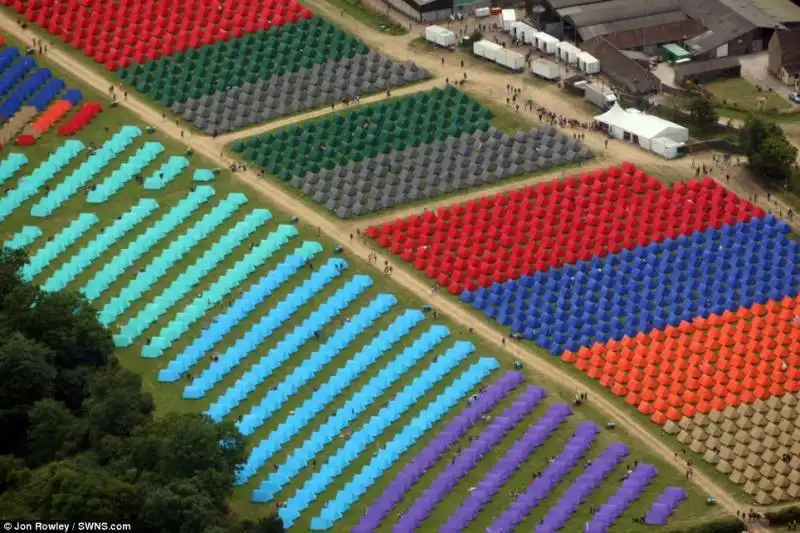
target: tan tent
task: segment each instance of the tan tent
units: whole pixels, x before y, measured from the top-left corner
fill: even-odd
[[[759,455],[763,453],[765,449],[761,441],[755,440],[754,440],[748,445],[748,449],[753,453],[759,454]]]
[[[705,461],[713,465],[719,463],[720,461],[719,457],[717,453],[709,449],[705,452],[704,457],[703,457]]]
[[[779,423],[780,422],[782,418],[779,411],[777,410],[770,410],[765,416],[769,422],[775,423]]]
[[[692,438],[699,441],[704,442],[708,439],[708,436],[702,427],[695,427],[691,434]]]
[[[754,495],[759,491],[758,486],[755,482],[751,481],[747,481],[744,485],[743,490],[746,494],[750,495]]]
[[[729,479],[734,483],[740,485],[744,484],[747,480],[742,472],[737,470],[735,470],[730,474]]]
[[[749,434],[752,438],[757,440],[761,440],[765,437],[764,430],[761,428],[756,426],[756,427],[751,428]]]
[[[787,476],[791,483],[796,484],[800,483],[800,471],[796,470],[792,470]]]
[[[687,431],[691,431],[695,426],[691,418],[687,417],[684,417],[680,419],[678,423],[679,427]]]
[[[785,446],[787,447],[791,446],[791,445],[793,441],[792,440],[791,433],[787,432],[782,432],[778,437],[778,441],[781,446]],[[787,450],[788,452],[788,447]]]
[[[781,416],[786,419],[791,420],[793,420],[797,415],[795,411],[794,407],[788,406],[784,406],[780,411]]]
[[[781,502],[783,501],[787,501],[789,498],[785,491],[781,488],[780,487],[776,487],[771,494],[772,498],[777,501]]]
[[[764,463],[760,456],[754,453],[752,453],[747,456],[746,463],[755,468],[760,468]]]
[[[735,440],[738,442],[743,444],[747,444],[752,440],[748,432],[744,430],[739,430],[735,435]]]
[[[786,463],[781,460],[774,465],[775,471],[783,475],[788,475],[792,470],[790,466]]]
[[[798,402],[796,397],[792,394],[786,394],[782,396],[781,397],[782,403],[785,405],[793,406],[797,405]]]
[[[765,478],[772,479],[776,476],[776,474],[773,467],[772,466],[768,464],[764,464],[760,469],[760,471],[761,475],[765,477]]]
[[[745,470],[743,475],[747,480],[757,481],[761,479],[761,475],[759,471],[749,465]]]
[[[706,445],[708,449],[716,450],[719,448],[720,442],[718,438],[714,437],[709,437],[705,442]]]
[[[701,441],[697,440],[693,440],[689,446],[690,450],[698,454],[703,454],[706,450],[706,446]]]
[[[723,433],[721,429],[718,425],[714,423],[710,423],[706,428],[706,431],[709,436],[712,436],[717,438],[721,437]]]
[[[765,477],[763,477],[758,484],[758,487],[762,490],[766,492],[771,492],[774,488],[774,486],[771,480]]]
[[[716,411],[711,411],[708,415],[709,420],[710,420],[715,423],[719,423],[725,418],[722,412],[718,411],[714,410]]]
[[[677,437],[678,442],[685,445],[688,444],[692,441],[691,435],[685,430],[681,430]]]
[[[732,472],[732,468],[730,464],[726,461],[724,460],[720,460],[716,466],[716,468],[720,473],[725,474],[729,474]]]
[[[761,456],[765,463],[772,465],[776,464],[780,457],[771,450],[767,450],[763,452]]]
[[[736,409],[738,413],[741,417],[745,417],[749,418],[754,414],[754,410],[751,405],[743,403]]]
[[[773,479],[773,484],[777,487],[786,489],[785,488],[789,487],[790,483],[787,477],[781,474],[777,474]]]
[[[722,435],[723,436],[719,439],[721,443],[721,444],[725,446],[730,446],[732,445],[736,442],[732,433],[727,433],[727,432]]]
[[[769,407],[765,401],[759,398],[754,403],[753,401],[752,407],[754,411],[758,413],[762,413],[762,414],[769,410]]]
[[[800,485],[796,484],[791,484],[787,490],[786,488],[786,492],[790,497],[794,498],[798,498],[799,495],[800,497]]]
[[[705,427],[709,422],[708,417],[704,414],[699,412],[694,416],[693,420],[697,426]]]
[[[773,436],[766,435],[762,440],[763,445],[766,450],[774,450],[778,448],[779,444],[777,440]]]
[[[770,505],[774,502],[770,495],[765,492],[761,491],[755,496],[755,501],[760,505]]]
[[[680,429],[676,423],[670,420],[663,427],[663,431],[668,434],[673,435],[679,432],[681,430]]]
[[[749,455],[749,451],[745,445],[740,443],[737,443],[733,448],[733,452],[736,456],[741,457],[745,457]]]
[[[789,434],[793,431],[793,426],[794,428],[792,421],[787,419],[782,419],[777,422],[779,428],[781,432],[785,432]]]
[[[726,461],[733,460],[734,456],[733,452],[730,448],[726,446],[722,446],[720,449],[719,454],[720,458]]]
[[[736,420],[736,424],[739,428],[747,430],[751,429],[753,426],[753,422],[750,417],[740,417],[740,418]]]
[[[737,409],[731,406],[726,406],[723,411],[724,418],[732,420],[736,420],[738,418],[738,414]]]
[[[769,422],[764,428],[764,430],[766,434],[777,438],[781,433],[781,431],[779,427],[773,423]]]
[[[779,409],[781,405],[783,405],[782,401],[781,401],[780,397],[775,396],[771,396],[771,397],[767,399],[766,404],[770,409]]]
[[[744,458],[738,457],[733,461],[732,466],[734,470],[742,471],[742,472],[746,470],[747,466],[747,463]]]
[[[731,433],[735,433],[737,429],[737,427],[734,421],[730,419],[725,419],[720,426],[721,429],[725,432]]]
[[[754,413],[750,420],[751,420],[752,424],[756,426],[765,426],[768,422],[765,417],[762,413],[758,412]],[[741,425],[739,425],[739,427],[744,427]]]

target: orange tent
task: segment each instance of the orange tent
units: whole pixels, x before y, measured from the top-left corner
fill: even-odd
[[[690,377],[686,380],[685,385],[686,389],[692,391],[696,391],[700,388],[700,384],[698,380]]]
[[[740,404],[740,400],[738,396],[736,394],[730,393],[725,397],[724,402],[727,405],[735,407],[739,405]]]
[[[783,384],[783,389],[788,392],[793,393],[800,391],[800,381],[792,379]]]
[[[765,304],[765,308],[770,312],[777,312],[780,308],[780,306],[778,302],[774,300],[770,300]]]
[[[614,375],[614,379],[615,383],[624,384],[628,383],[628,374],[622,370],[620,370]]]
[[[591,359],[593,353],[594,352],[590,349],[586,347],[581,347],[578,351],[577,355],[582,359]]]
[[[675,421],[679,421],[682,417],[681,413],[676,409],[674,407],[670,407],[666,412],[666,417],[670,420]]]
[[[711,389],[712,394],[715,396],[720,397],[724,397],[727,393],[728,392],[725,386],[721,384],[715,384]]]
[[[595,367],[593,367],[588,370],[587,375],[591,378],[595,380],[599,379],[603,374],[603,370]]]
[[[669,406],[667,402],[662,398],[657,398],[654,403],[653,401],[653,406],[655,410],[661,411],[665,411]]]
[[[715,383],[721,384],[723,385],[727,384],[730,380],[728,375],[721,371],[717,371],[712,377]],[[732,372],[736,372],[735,368]]]
[[[641,392],[643,388],[641,382],[642,384],[641,380],[637,380],[635,381],[630,381],[627,385],[628,391],[638,392],[636,393]]]
[[[682,383],[678,382],[674,382],[670,385],[669,389],[671,394],[682,395],[685,390],[685,388]]]
[[[769,386],[768,390],[771,394],[777,396],[783,394],[784,390],[784,388],[781,384],[777,383],[773,383]]]
[[[644,374],[647,376],[651,376],[652,377],[658,375],[660,371],[656,366],[652,365],[648,365],[644,370]]]
[[[709,388],[713,387],[716,383],[712,377],[704,374],[699,378],[699,382],[704,388]]]
[[[688,404],[684,405],[681,411],[681,415],[688,417],[693,417],[697,413],[697,409],[692,405],[691,404]]]
[[[636,343],[633,338],[629,337],[630,336],[624,335],[620,342],[624,347],[632,349],[636,344]]]
[[[638,406],[638,411],[644,414],[648,415],[653,413],[654,411],[653,405],[645,401],[642,401]]]
[[[789,296],[785,296],[781,301],[782,308],[783,307],[792,309],[795,305],[796,300]]]
[[[703,400],[701,400],[697,405],[696,407],[698,411],[702,413],[707,414],[712,410],[711,404],[707,401]]]
[[[640,396],[634,392],[629,392],[625,399],[625,402],[630,405],[638,405],[641,401]]]
[[[652,389],[651,389],[646,388],[641,391],[641,397],[643,401],[650,402],[655,401],[657,397],[655,393]]]
[[[692,333],[695,331],[695,327],[689,322],[685,321],[683,321],[679,324],[678,329],[679,332],[686,334]]]
[[[728,371],[727,376],[731,379],[741,381],[745,379],[748,375],[747,370],[753,370],[753,367],[745,367],[745,371],[739,368],[732,368]]]
[[[756,399],[755,395],[751,391],[747,390],[744,390],[739,396],[742,402],[748,404],[753,403]]]
[[[736,313],[737,317],[741,319],[746,320],[752,317],[752,313],[751,312],[748,308],[744,307],[740,307],[737,311]]]
[[[740,382],[731,380],[726,387],[729,392],[738,394],[739,393],[743,390],[742,384]]]
[[[608,389],[613,381],[613,378],[609,375],[605,374],[599,379],[599,383],[604,387]]]
[[[671,384],[672,380],[669,375],[665,374],[659,374],[656,380],[660,385],[666,385]]]
[[[648,376],[644,378],[643,383],[644,387],[649,389],[653,389],[653,390],[657,388],[659,384],[658,383],[654,378]]]
[[[698,316],[693,320],[693,324],[697,330],[704,330],[702,331],[709,329],[710,325],[707,318],[702,317]]]
[[[655,423],[659,425],[664,425],[667,421],[668,420],[666,416],[665,416],[663,412],[657,411],[651,416],[651,420]]]
[[[577,360],[575,363],[575,367],[582,371],[586,372],[587,371],[592,368],[589,362],[585,360]]]
[[[703,400],[707,401],[711,401],[715,396],[709,389],[705,388],[700,388],[697,392],[698,397]]]
[[[721,397],[716,396],[710,400],[710,402],[712,410],[723,410],[725,407],[725,403],[722,399]]]
[[[710,326],[717,327],[722,325],[723,323],[720,316],[716,314],[712,313],[707,318],[707,322]]]
[[[654,329],[650,334],[650,335],[654,341],[663,341],[666,339],[666,335],[663,331],[658,329]]]
[[[787,375],[782,372],[778,370],[776,370],[771,374],[770,379],[774,382],[780,384],[784,383],[787,379]]]
[[[754,379],[748,376],[743,380],[741,382],[742,386],[745,390],[750,391],[754,390],[756,388],[756,384]]]
[[[627,390],[622,384],[618,383],[616,383],[611,389],[612,393],[620,397],[627,395],[628,391]]]
[[[767,311],[763,304],[757,303],[756,303],[751,306],[751,310],[753,314],[757,316],[761,316],[765,315]]]
[[[729,310],[726,310],[721,316],[723,322],[728,323],[732,323],[737,321],[737,317],[736,314]]]
[[[673,394],[668,397],[667,402],[670,406],[674,407],[678,407],[683,404],[682,398],[678,395]]]
[[[756,387],[756,388],[753,392],[756,397],[762,399],[767,399],[770,395],[769,391],[766,389],[762,387]]]
[[[679,369],[678,369],[671,373],[671,377],[676,383],[683,384],[687,380],[688,376],[687,372]]]
[[[698,402],[698,396],[695,392],[688,390],[687,390],[683,392],[682,397],[684,402],[687,403],[694,405]]]
[[[646,346],[650,344],[651,340],[649,336],[642,332],[641,332],[636,335],[635,340],[641,345],[642,345]]]
[[[577,360],[577,356],[573,352],[567,351],[565,351],[562,355],[562,360],[563,360],[568,363],[572,364],[573,363]]]
[[[694,353],[695,354],[700,354],[705,353],[706,349],[701,343],[697,341],[693,341],[690,345],[690,351]]]

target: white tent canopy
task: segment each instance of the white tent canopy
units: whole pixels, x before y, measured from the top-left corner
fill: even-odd
[[[683,126],[634,109],[625,110],[616,102],[613,107],[601,115],[595,117],[596,121],[607,126],[610,135],[618,139],[630,138],[635,141],[642,147],[660,154],[666,157],[676,157],[678,147],[689,140],[689,130]]]

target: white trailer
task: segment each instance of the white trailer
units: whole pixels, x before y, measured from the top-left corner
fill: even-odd
[[[596,74],[600,72],[600,61],[590,54],[582,50],[578,57],[578,63],[579,67],[584,73],[589,74]]]
[[[503,48],[496,54],[495,62],[502,66],[514,71],[520,71],[524,69],[525,61],[525,56],[517,52]]]
[[[560,78],[560,69],[559,65],[551,61],[544,59],[533,59],[530,64],[532,73],[547,80],[556,80]]]
[[[510,32],[512,23],[517,22],[516,15],[516,11],[513,9],[503,9],[500,14],[502,27],[504,32]]]
[[[616,96],[611,90],[592,83],[590,83],[585,85],[584,99],[592,103],[598,107],[604,110],[610,109],[614,104],[617,101]]]
[[[512,24],[511,34],[516,38],[527,44],[533,44],[535,40],[536,29],[523,22],[518,21]]]
[[[556,57],[562,61],[570,65],[577,64],[579,55],[582,51],[576,46],[566,41],[558,42],[556,49]]]
[[[479,8],[475,8],[475,17],[478,18],[485,18],[490,16],[491,15],[491,11],[489,7],[483,7]]]
[[[544,32],[540,32],[535,33],[536,48],[545,53],[552,55],[556,53],[556,47],[560,41],[556,38]]]
[[[434,25],[426,27],[425,32],[425,36],[426,40],[438,46],[446,48],[451,48],[455,46],[456,42],[456,36],[454,32],[448,29]]]
[[[473,43],[473,53],[477,56],[488,59],[494,62],[500,52],[504,51],[503,47],[493,42],[485,40],[481,40]]]

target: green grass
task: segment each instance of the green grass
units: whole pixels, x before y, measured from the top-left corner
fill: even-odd
[[[408,33],[408,29],[394,22],[388,14],[379,12],[371,7],[366,5],[360,0],[328,0],[329,3],[360,22],[372,28],[394,36],[404,35]]]
[[[74,196],[49,217],[41,220],[29,216],[30,208],[43,194],[26,202],[0,225],[0,237],[4,240],[26,224],[41,226],[46,235],[30,247],[32,252],[81,212],[96,212],[101,222],[55,260],[53,265],[35,279],[40,283],[119,214],[142,197],[155,196],[161,208],[104,254],[69,285],[73,290],[80,287],[124,246],[148,227],[193,186],[189,177],[193,168],[209,168],[214,164],[192,155],[191,168],[159,192],[144,191],[133,181],[125,185],[107,204],[89,205],[81,193]],[[348,317],[376,295],[385,292],[397,295],[398,305],[339,354],[325,371],[310,381],[256,432],[250,443],[269,434],[295,408],[379,331],[387,326],[401,309],[422,307],[422,302],[362,261],[343,252],[350,266],[348,273],[334,281],[264,342],[254,355],[263,356],[352,275],[360,272],[371,276],[375,284],[342,313]],[[186,380],[171,385],[157,382],[157,371],[203,329],[209,320],[199,320],[159,361],[139,357],[147,337],[153,335],[208,284],[247,252],[238,249],[204,277],[202,282],[129,347],[116,352],[122,364],[142,375],[144,389],[153,395],[160,414],[169,411],[198,411],[206,408],[211,399],[190,401],[180,398]],[[279,223],[288,223],[292,214],[265,202],[256,193],[248,193],[249,203],[209,237],[203,240],[122,315],[116,324],[125,323],[248,211],[257,207],[269,207],[274,219],[251,238],[263,238]],[[356,429],[425,368],[457,338],[473,341],[476,351],[451,373],[454,377],[480,356],[497,355],[502,367],[495,375],[512,367],[512,360],[445,319],[436,322],[450,327],[451,338],[417,364],[350,426]],[[428,318],[361,375],[269,464],[285,457],[356,390],[370,379],[432,322]],[[641,512],[666,485],[683,484],[682,475],[646,450],[640,450],[622,428],[610,431],[604,429],[591,454],[597,454],[607,442],[620,439],[635,448],[631,458],[651,462],[662,471],[646,498],[630,509],[631,517]],[[518,475],[494,498],[491,511],[483,512],[469,530],[482,531],[491,523],[493,515],[510,503],[509,490],[521,487],[532,469],[540,469],[543,461],[559,452],[564,440],[558,437],[548,440],[525,464]],[[500,448],[483,462],[454,491],[428,521],[422,531],[432,531],[448,515],[469,486],[488,472],[494,461],[544,409],[542,405],[501,442]],[[231,416],[241,415],[317,348],[341,324],[336,321],[317,339],[311,341],[259,387]],[[301,221],[297,224],[300,234],[240,286],[246,287],[274,267],[284,255],[305,240],[318,240],[326,251],[313,262],[315,268],[334,255],[335,243]],[[239,324],[213,351],[222,352],[311,273],[311,269],[303,269]],[[123,124],[142,124],[123,108],[105,109],[92,126],[77,137],[98,146]],[[334,495],[367,461],[375,448],[371,447],[354,462],[305,513],[294,530],[308,530],[308,520],[318,512],[323,502]],[[6,150],[24,152],[31,162],[7,184],[12,184],[46,158],[52,149],[64,142],[52,130],[33,147]],[[250,489],[265,476],[266,469],[250,484],[237,490],[231,506],[244,516],[255,517],[273,512],[275,504],[255,505],[248,502]],[[706,512],[703,493],[689,485],[691,497],[675,514],[672,524],[693,523]],[[444,424],[444,420],[433,427],[413,448],[370,489],[369,495],[377,495],[404,465]],[[184,146],[158,134],[145,135],[97,177],[103,179],[144,141],[159,141],[166,147],[166,156],[183,152]],[[149,252],[97,301],[100,306],[118,293],[139,267],[144,266],[173,240],[170,236]],[[436,385],[377,441],[382,444],[450,383],[447,378]],[[568,401],[575,392],[545,381],[532,369],[524,369],[530,383],[540,384],[549,390],[549,402]],[[566,437],[579,419],[594,419],[602,426],[606,420],[590,404],[581,407],[558,435]],[[583,523],[589,504],[598,505],[619,486],[610,479],[579,510],[574,523]],[[240,185],[224,170],[212,184],[217,193],[211,205],[230,192],[240,191]],[[208,394],[212,399],[246,371],[255,359],[252,355]],[[371,497],[359,502],[336,526],[337,531],[346,531],[355,524]],[[311,475],[311,469],[305,469],[278,497],[285,500]],[[204,206],[176,230],[173,236],[190,228],[211,206]],[[325,447],[316,459],[318,466],[342,444],[341,439]],[[207,314],[206,318],[221,312],[239,295],[236,291]],[[77,80],[70,80],[71,85],[84,91],[88,100],[99,95]],[[638,532],[625,516],[616,530]],[[409,498],[420,493],[435,471],[409,493]],[[191,372],[196,375],[210,364],[208,356]],[[77,162],[53,179],[52,186],[62,180]],[[495,417],[509,401],[492,411]],[[151,170],[161,162],[161,158],[146,169]],[[380,531],[390,531],[391,520]],[[437,471],[445,466],[444,461],[436,466]],[[466,446],[466,437],[458,446]]]
[[[778,113],[792,109],[792,104],[776,93],[768,91],[760,91],[746,80],[742,78],[731,78],[703,85],[703,89],[709,92],[713,97],[717,105],[738,111],[751,112]],[[763,97],[763,107],[761,103]]]

